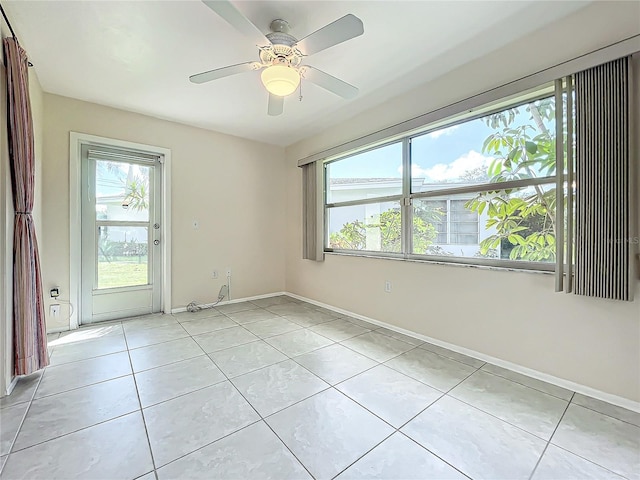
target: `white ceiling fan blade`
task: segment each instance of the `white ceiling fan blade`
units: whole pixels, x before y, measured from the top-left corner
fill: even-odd
[[[269,93],[268,111],[268,115],[273,116],[277,116],[283,114],[284,97],[274,95],[274,94]]]
[[[349,14],[331,23],[302,39],[295,45],[303,54],[308,56],[363,34],[364,32],[363,22],[357,17],[351,14]]]
[[[303,78],[337,95],[346,99],[356,98],[359,89],[341,80],[311,66],[306,65],[300,69]]]
[[[258,46],[267,46],[271,43],[256,25],[255,25],[241,13],[240,13],[230,1],[226,0],[203,0],[201,1],[241,33],[254,42]]]
[[[190,76],[189,78],[192,83],[200,84],[229,76],[256,70],[260,69],[258,62],[248,62],[246,63],[233,65],[209,71],[204,72]]]

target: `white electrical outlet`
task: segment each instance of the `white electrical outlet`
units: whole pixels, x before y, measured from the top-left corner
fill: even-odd
[[[53,317],[58,317],[60,314],[60,304],[53,304],[51,305],[50,306],[50,316]]]
[[[387,293],[391,293],[392,289],[392,285],[391,281],[385,281],[384,290]]]
[[[217,279],[219,275],[217,270],[213,270],[212,274],[212,278],[215,279]]]
[[[194,230],[198,230],[199,228],[199,224],[198,220],[193,220],[192,225]]]

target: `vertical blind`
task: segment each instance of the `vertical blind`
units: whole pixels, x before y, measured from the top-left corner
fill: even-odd
[[[626,57],[574,74],[575,90],[576,170],[575,174],[576,186],[575,200],[576,204],[575,273],[574,293],[582,295],[628,301],[631,297],[630,264],[630,172],[630,57]]]
[[[322,183],[321,162],[315,162],[302,166],[303,210],[303,259],[318,261],[324,261],[324,247],[321,234],[323,230],[322,212],[323,212],[321,205],[322,199]]]

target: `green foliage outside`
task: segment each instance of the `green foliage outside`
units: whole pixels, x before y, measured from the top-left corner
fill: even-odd
[[[555,210],[555,188],[533,186],[531,194],[508,190],[482,193],[466,204],[466,208],[481,214],[486,211],[488,216],[486,228],[494,228],[496,232],[480,243],[480,255],[487,255],[491,249],[501,248],[512,260],[555,261],[555,237],[556,233]],[[530,124],[513,126],[519,108],[515,108],[489,116],[484,120],[496,131],[484,141],[483,152],[494,157],[487,172],[491,182],[496,183],[555,175],[556,163],[555,150],[556,146],[555,135],[547,126],[555,117],[554,99],[546,99],[521,106],[529,115]]]
[[[402,252],[401,235],[401,212],[397,209],[392,209],[381,213],[377,219],[372,219],[365,224],[359,220],[345,224],[339,232],[334,232],[330,237],[330,244],[334,249],[366,250],[367,244],[367,229],[374,229],[380,237],[381,251],[388,252]],[[418,253],[428,253],[428,248],[435,240],[437,233],[434,226],[418,217],[413,222],[414,233],[417,237],[417,243],[414,241],[414,250]]]
[[[479,194],[464,205],[468,210],[487,215],[485,229],[492,229],[496,232],[481,241],[476,257],[497,258],[499,248],[502,258],[532,261],[554,261],[556,228],[555,215],[555,184],[550,189],[548,185],[530,187],[521,191],[500,189]],[[482,151],[494,159],[486,169],[475,169],[464,174],[462,178],[472,182],[497,183],[555,175],[555,133],[549,128],[555,117],[554,99],[550,98],[533,102],[489,116],[482,119],[495,131],[484,140]],[[379,219],[365,224],[359,220],[347,223],[340,230],[330,235],[330,246],[339,249],[363,250],[366,246],[366,228],[380,228],[382,252],[401,252],[401,222],[399,210],[390,210],[381,214]],[[434,223],[438,223],[444,215],[436,209],[421,209],[415,205],[413,219],[414,241],[414,254],[449,254],[442,249],[433,245],[437,237]],[[529,114],[529,121],[523,125],[516,124],[520,108]]]

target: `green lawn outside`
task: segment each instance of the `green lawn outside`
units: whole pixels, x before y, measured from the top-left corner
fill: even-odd
[[[137,257],[124,257],[112,258],[108,263],[104,258],[100,258],[98,265],[98,288],[109,288],[130,286],[145,285],[148,283],[148,264],[146,256]]]

